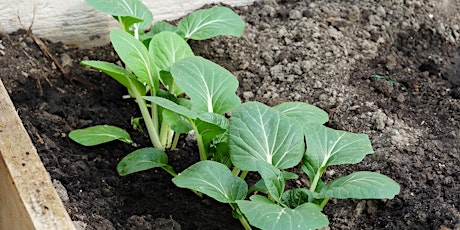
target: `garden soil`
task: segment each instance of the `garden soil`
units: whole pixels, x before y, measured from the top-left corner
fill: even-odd
[[[392,200],[331,200],[324,210],[330,221],[329,229],[460,229],[460,4],[459,0],[432,0],[292,1],[264,1],[235,9],[247,23],[243,38],[218,37],[210,40],[190,43],[195,52],[227,68],[239,79],[240,85],[238,92],[243,101],[259,101],[272,106],[287,101],[304,101],[328,111],[331,120],[326,125],[337,129],[368,134],[376,152],[357,165],[334,166],[324,175],[327,180],[359,170],[380,172],[396,180],[401,185],[401,192]],[[77,49],[62,44],[43,41],[58,63],[45,56],[31,36],[20,42],[26,31],[19,31],[12,34],[2,34],[0,46],[0,75],[70,215],[78,229],[240,229],[240,223],[232,217],[230,206],[205,198],[200,198],[188,190],[176,188],[171,181],[170,175],[161,170],[152,170],[119,178],[115,168],[118,161],[136,148],[126,144],[115,142],[96,147],[83,147],[69,140],[68,133],[72,130],[98,124],[109,124],[122,127],[132,134],[134,140],[141,147],[150,146],[145,135],[133,129],[130,120],[140,114],[132,99],[121,99],[128,92],[108,76],[80,65],[81,60],[100,60],[121,63],[110,46],[87,49]],[[177,151],[168,152],[170,162],[179,172],[199,159],[193,140],[186,137],[182,137]],[[302,177],[289,186],[305,187],[307,179]]]

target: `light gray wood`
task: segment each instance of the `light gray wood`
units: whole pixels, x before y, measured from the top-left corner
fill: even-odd
[[[0,229],[17,230],[28,230],[32,229],[41,230],[73,230],[74,226],[59,197],[55,189],[52,184],[49,174],[45,169],[30,138],[29,137],[1,80],[0,81]]]
[[[95,11],[82,0],[63,1],[59,0],[2,0],[0,3],[0,28],[9,33],[13,32],[21,28],[26,29],[29,27],[35,14],[32,31],[39,36],[54,41],[61,41],[71,46],[76,46],[84,48],[104,45],[108,43],[108,35],[110,30],[118,26],[115,20],[108,15]],[[154,15],[154,21],[163,20],[172,20],[181,17],[206,4],[220,2],[231,5],[245,5],[254,2],[255,0],[196,0],[190,1],[176,0],[161,1],[157,0],[144,1]]]

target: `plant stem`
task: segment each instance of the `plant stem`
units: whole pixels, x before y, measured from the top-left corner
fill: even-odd
[[[244,170],[245,171],[242,171],[239,177],[242,179],[245,179],[246,175],[247,177],[248,171]]]
[[[243,216],[242,215],[239,219],[241,223],[245,230],[250,230],[252,229],[246,218]]]
[[[169,148],[171,144],[170,132],[171,132],[170,128],[166,121],[163,119],[160,129],[160,141],[164,147]]]
[[[241,171],[239,168],[235,167],[234,167],[232,171],[232,173],[234,176],[238,176],[238,175]]]
[[[174,137],[170,150],[175,150],[177,146],[178,140],[179,142],[180,133],[174,133],[174,135],[173,133]]]
[[[322,207],[323,209],[329,200],[329,198],[325,198],[325,200],[324,198],[320,205],[321,209]]]
[[[240,221],[245,230],[250,230],[252,229],[246,218],[239,208],[236,203],[229,203],[232,208],[232,210],[238,214],[239,216],[238,218]]]
[[[197,127],[192,119],[189,119],[189,121],[192,126],[195,133],[196,138],[199,151],[200,157],[200,161],[204,161],[207,160],[207,154],[206,150],[202,137],[199,132]]]
[[[316,173],[313,181],[310,188],[310,192],[314,193],[316,189],[316,187],[318,183],[321,176],[321,173],[319,168],[317,172],[318,173]]]
[[[207,160],[207,156],[205,147],[203,142],[202,137],[197,131],[196,129],[195,132],[195,133],[197,140],[198,147],[200,156],[200,160],[203,161]]]
[[[138,91],[133,87],[132,92],[133,92],[142,115],[151,141],[154,147],[160,149],[160,150],[164,150],[164,148],[160,141],[158,134],[158,126],[154,123],[150,114],[147,107],[146,102],[142,97]],[[157,106],[152,104],[152,106],[156,107]]]
[[[159,129],[161,128],[159,128],[158,113],[158,107],[155,105],[157,104],[151,103],[151,118],[153,122],[154,127],[156,128],[156,132],[157,134],[159,133]]]

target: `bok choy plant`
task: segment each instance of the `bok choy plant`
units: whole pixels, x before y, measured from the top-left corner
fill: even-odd
[[[153,97],[176,98],[184,92],[177,84],[176,80],[170,72],[172,64],[187,57],[195,56],[186,40],[190,39],[201,40],[221,35],[241,36],[244,29],[244,23],[238,15],[228,8],[219,6],[196,11],[181,19],[177,26],[161,21],[155,23],[149,32],[143,32],[151,26],[153,17],[149,9],[138,0],[87,0],[87,3],[97,10],[111,14],[120,24],[121,29],[111,31],[110,39],[116,52],[125,65],[125,67],[102,61],[83,61],[82,64],[99,70],[112,77],[128,89],[129,95],[135,99],[140,109],[145,126],[152,143],[155,148],[162,150],[166,148],[174,148],[179,136],[174,134],[187,132],[184,127],[178,128],[176,123],[172,128],[168,122],[174,120],[173,114],[168,111],[163,111],[152,100],[148,101],[143,97],[148,96]],[[73,131],[69,134],[70,138],[83,145],[94,145],[113,140],[101,137],[113,136],[110,129],[105,125]],[[86,143],[87,135],[92,135],[91,141]],[[188,84],[179,83],[183,86]]]
[[[323,125],[329,119],[326,112],[310,104],[299,102],[288,102],[272,107],[256,102],[242,103],[237,95],[238,80],[232,73],[215,63],[195,55],[186,41],[190,39],[201,40],[220,35],[241,36],[245,23],[230,9],[219,6],[194,12],[181,19],[176,26],[165,22],[156,22],[151,26],[153,19],[151,12],[138,0],[85,0],[95,9],[112,15],[120,24],[121,29],[111,30],[110,39],[115,50],[124,63],[124,67],[102,61],[85,61],[81,63],[102,71],[126,87],[129,94],[138,104],[148,134],[153,146],[139,149],[129,154],[118,163],[117,170],[121,176],[158,167],[172,175],[175,186],[189,189],[200,195],[204,194],[230,206],[234,216],[239,219],[245,229],[249,229],[253,226],[262,229],[313,229],[328,226],[328,219],[321,211],[330,199],[390,199],[400,192],[399,185],[389,177],[373,172],[356,172],[328,182],[321,179],[328,166],[358,163],[373,150],[367,135],[335,130]],[[201,160],[178,174],[168,163],[167,148],[174,148],[179,134],[191,132],[195,134]],[[133,144],[129,134],[122,129],[105,124],[72,131],[68,137],[82,145],[91,146],[115,140]],[[308,177],[310,181],[301,188],[290,189],[285,181],[296,179],[300,176]],[[261,180],[249,186],[244,179],[249,172],[261,175]],[[290,170],[300,164],[304,175],[297,175]]]
[[[327,113],[311,105],[297,102],[287,102],[272,108],[257,102],[248,102],[240,106],[229,119],[228,136],[229,153],[233,167],[240,169],[231,171],[226,165],[211,161],[202,161],[191,166],[172,180],[177,186],[191,189],[201,192],[221,202],[230,204],[234,211],[235,215],[239,217],[246,229],[250,229],[250,225],[263,229],[317,229],[328,225],[328,219],[321,211],[330,198],[341,199],[349,198],[362,199],[390,199],[400,192],[399,184],[386,176],[373,172],[357,172],[338,178],[326,184],[321,178],[327,167],[333,165],[358,163],[368,154],[374,152],[367,135],[350,133],[329,128],[323,125],[328,119]],[[309,178],[309,185],[305,184],[303,188],[286,189],[286,180],[297,179],[299,176],[287,170],[299,164],[303,165],[302,169]],[[263,178],[250,188],[244,180],[247,171],[257,172]]]

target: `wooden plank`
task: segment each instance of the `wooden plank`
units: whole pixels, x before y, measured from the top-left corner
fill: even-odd
[[[110,30],[119,26],[115,20],[105,13],[97,12],[93,9],[83,0],[78,0],[66,1],[65,5],[58,0],[2,0],[0,3],[0,30],[11,33],[19,29],[25,29],[29,27],[35,15],[35,20],[33,24],[32,30],[37,36],[51,40],[55,42],[60,41],[66,44],[83,48],[86,47],[95,47],[108,44],[109,40],[108,36]],[[232,5],[248,5],[256,0],[195,0],[191,1],[177,0],[160,1],[158,0],[144,0],[143,2],[152,11],[155,21],[162,20],[173,20],[183,16],[198,8],[206,4],[215,3],[222,3]]]
[[[0,229],[6,229],[10,230],[21,229],[28,230],[32,229],[41,230],[50,230],[54,229],[59,230],[75,229],[72,222],[52,184],[49,174],[44,167],[30,138],[27,133],[1,80],[0,81]]]

